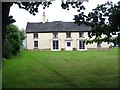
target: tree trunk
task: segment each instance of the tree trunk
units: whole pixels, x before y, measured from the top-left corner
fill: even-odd
[[[13,4],[13,2],[2,2],[2,47],[3,47],[5,39],[6,31],[7,31],[6,28],[9,23],[10,25],[9,21],[10,23],[9,16],[10,8]],[[2,53],[3,55],[3,52]]]

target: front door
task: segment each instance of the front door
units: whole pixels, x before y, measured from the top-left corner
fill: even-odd
[[[70,41],[66,41],[66,50],[72,50],[72,42]]]

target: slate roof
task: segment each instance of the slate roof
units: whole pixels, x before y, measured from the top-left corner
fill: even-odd
[[[92,30],[91,29],[89,26],[81,25],[79,26],[73,22],[67,22],[57,21],[53,21],[55,22],[51,22],[41,23],[43,22],[36,23],[32,23],[28,22],[26,28],[26,33],[34,33],[38,32],[36,33],[41,32],[81,32],[79,31],[83,32],[87,32]]]

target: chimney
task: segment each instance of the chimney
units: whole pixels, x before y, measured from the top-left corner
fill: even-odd
[[[44,11],[43,13],[43,23],[47,22],[46,21],[46,16]]]

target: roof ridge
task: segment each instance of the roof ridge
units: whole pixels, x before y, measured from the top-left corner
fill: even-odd
[[[62,21],[54,21],[50,22],[44,22],[47,23],[52,23],[57,22],[68,23],[73,23],[75,22],[71,22],[67,21],[69,22],[65,21],[66,22]],[[31,23],[44,23],[42,22],[27,22],[28,24]]]

